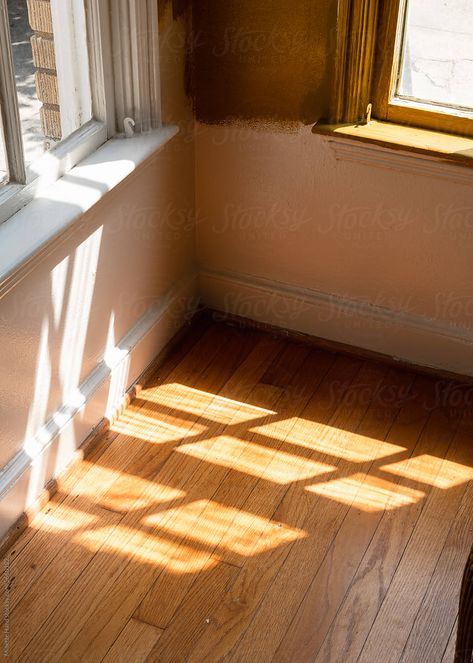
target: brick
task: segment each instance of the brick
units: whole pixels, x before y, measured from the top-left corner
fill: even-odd
[[[49,73],[42,71],[36,71],[35,73],[37,96],[40,101],[47,104],[58,104],[59,102],[58,88],[57,77],[55,73]]]
[[[34,31],[43,33],[52,34],[53,32],[51,9],[49,0],[27,0],[28,8],[28,13],[30,26]]]
[[[41,106],[40,113],[42,129],[44,136],[46,137],[59,140],[62,136],[60,113],[59,107],[55,106],[47,106]]]
[[[34,64],[36,68],[42,69],[55,70],[56,68],[54,45],[53,39],[36,35],[31,36],[32,51]]]

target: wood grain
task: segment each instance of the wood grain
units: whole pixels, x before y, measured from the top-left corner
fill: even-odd
[[[243,565],[245,548],[257,538],[254,531],[256,513],[252,510],[253,517],[249,516],[245,508],[245,503],[256,487],[259,480],[257,476],[234,471],[229,472],[212,498],[212,505],[221,504],[224,508],[224,518],[219,511],[219,530],[212,529],[212,518],[210,512],[208,519],[213,535],[212,553],[238,566]],[[281,431],[283,439],[290,434],[291,419],[302,411],[333,361],[333,357],[327,353],[310,353],[301,347],[297,349],[298,354],[285,352],[282,357],[283,363],[275,362],[268,373],[263,376],[262,380],[275,386],[287,388],[280,394],[276,404],[280,421],[270,424]],[[167,576],[162,574],[141,604],[137,613],[139,618],[162,627],[167,625],[192,582],[192,578],[170,580]],[[271,453],[256,458],[254,449],[248,445],[239,458],[235,458],[236,467],[241,463],[242,457],[246,457],[246,462],[253,462],[262,476],[273,461],[283,441],[278,441]],[[248,436],[248,441],[260,441],[255,433]],[[191,531],[184,541],[192,540],[193,535]],[[284,379],[281,379],[281,366],[285,367],[283,371]],[[262,523],[261,513],[257,522]],[[241,517],[237,510],[242,512]],[[298,365],[303,362],[305,366]]]
[[[454,521],[464,495],[466,481],[471,480],[473,476],[471,470],[465,477],[465,481],[449,489],[446,496],[443,490],[434,488],[430,490],[395,573],[386,596],[381,606],[359,659],[363,663],[371,662],[381,655],[386,663],[400,660],[398,653],[404,649],[412,627],[429,587],[435,592],[434,572],[451,526]],[[463,435],[459,434],[455,438],[439,470],[448,463],[458,461],[459,451],[470,451],[460,455],[461,467],[466,461],[470,467],[473,463],[473,447],[466,449]],[[415,645],[414,658],[418,659],[425,648],[424,643],[420,649],[415,630],[410,648]],[[460,582],[461,578],[457,563],[456,573],[452,572],[449,580]],[[438,617],[443,620],[442,614],[448,605],[448,597],[444,595],[441,600],[443,609]],[[464,553],[464,559],[468,556],[469,544],[462,541]],[[448,425],[446,421],[443,436],[447,441],[449,434]],[[470,538],[471,522],[467,524],[466,539]],[[444,474],[448,477],[448,469],[444,467]],[[429,648],[434,647],[434,642],[429,642]],[[438,421],[436,422],[437,430],[441,429]],[[429,601],[424,609],[429,611]],[[467,501],[471,506],[471,494]],[[408,592],[409,601],[404,600]],[[453,617],[449,622],[451,627],[453,621]],[[439,648],[443,650],[445,642]],[[430,628],[436,628],[431,623]]]
[[[471,546],[473,531],[473,510],[471,506],[473,498],[473,487],[471,483],[464,495],[459,509],[454,519],[429,584],[408,639],[401,659],[402,663],[416,663],[419,659],[421,646],[423,657],[427,660],[434,660],[442,648],[446,648],[456,620],[458,605],[458,589],[460,585],[465,565]]]
[[[424,501],[423,497],[410,505],[397,509],[384,510],[368,547],[318,654],[316,660],[322,663],[329,656],[358,659],[366,639],[375,620],[423,507]],[[431,411],[429,405],[435,392],[435,384],[421,378],[415,384],[415,396],[401,412],[391,433],[394,439],[401,440],[406,450],[404,457],[408,468],[413,458],[427,454],[443,457],[449,445],[452,433],[443,412]],[[409,488],[420,491],[425,497],[431,487],[419,480],[409,482]],[[393,495],[397,490],[397,485],[393,474]],[[399,490],[403,486],[399,478]]]
[[[356,506],[351,506],[321,565],[314,577],[275,655],[275,661],[308,660],[317,653],[336,614],[383,513],[383,509],[373,512],[364,512]],[[411,395],[412,376],[403,372],[390,371],[386,377],[383,386],[375,397],[362,427],[363,434],[380,441],[378,455],[385,451],[388,455],[392,449],[391,444],[398,440],[396,422],[399,412]],[[373,463],[366,477],[376,472],[376,467]],[[393,485],[390,491],[395,492],[397,486]],[[389,494],[385,495],[385,501],[389,500]]]
[[[211,321],[180,344],[99,443],[91,457],[81,462],[61,483],[58,493],[4,557],[3,599],[9,601],[9,656],[18,661],[246,661],[384,661],[393,662],[452,661],[461,577],[471,541],[473,489],[472,413],[468,408],[470,388],[391,367],[370,359],[359,359]]]
[[[104,663],[136,663],[144,662],[162,634],[161,630],[132,618],[126,625],[103,660]]]

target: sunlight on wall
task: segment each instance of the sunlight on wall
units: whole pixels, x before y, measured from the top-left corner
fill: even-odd
[[[32,402],[29,410],[23,448],[26,453],[32,460],[26,500],[26,504],[30,505],[36,498],[43,486],[44,478],[44,470],[42,460],[38,456],[42,448],[35,435],[43,424],[47,414],[52,373],[51,361],[49,350],[49,321],[44,317],[40,336],[35,375],[35,382]]]
[[[71,417],[67,410],[83,407],[85,399],[79,388],[93,296],[101,244],[103,227],[99,227],[96,231],[87,238],[75,251],[72,274],[62,339],[58,372],[61,385],[62,396],[64,407],[64,426]],[[77,448],[77,443],[75,434],[72,425],[60,433],[54,475],[61,471]],[[56,422],[60,428],[60,423]]]
[[[29,506],[39,494],[44,484],[49,458],[48,444],[59,434],[57,447],[54,451],[54,477],[69,462],[76,449],[77,443],[74,429],[70,417],[84,406],[85,398],[79,389],[83,359],[101,243],[102,231],[101,226],[75,250],[71,283],[68,293],[68,299],[61,345],[58,374],[62,398],[58,408],[48,421],[48,408],[55,410],[59,404],[49,402],[53,375],[50,354],[50,329],[54,326],[55,332],[59,333],[64,306],[70,259],[66,256],[51,272],[51,313],[43,319],[36,366],[34,393],[29,411],[23,449],[32,460],[26,502]]]
[[[374,512],[399,508],[415,503],[425,496],[423,492],[395,484],[378,477],[356,473],[352,476],[306,487],[306,490],[354,507],[367,512]]]
[[[275,449],[269,448],[229,436],[222,436],[218,438],[210,438],[204,441],[191,444],[184,444],[176,448],[176,452],[182,454],[196,458],[203,459],[207,462],[215,464],[258,477],[264,472],[266,479],[281,484],[286,484],[296,480],[311,478],[318,475],[334,471],[336,468],[330,465],[310,460]]]
[[[111,372],[109,390],[105,413],[105,417],[111,421],[116,417],[116,410],[125,394],[128,383],[130,364],[130,356],[128,352],[116,346],[115,335],[115,313],[113,310],[110,315],[109,322],[104,360]]]
[[[80,381],[81,371],[89,321],[102,236],[103,227],[100,227],[83,242],[76,250],[74,260],[72,276],[60,355],[59,373],[62,389],[63,403],[67,402],[71,394],[78,389]]]
[[[427,454],[423,454],[418,456],[398,462],[385,465],[380,468],[382,470],[410,480],[423,483],[443,489],[447,489],[467,482],[473,479],[473,468],[454,462]]]
[[[66,256],[51,272],[51,299],[53,310],[54,323],[56,330],[59,326],[62,314],[67,276],[69,268],[70,257]]]
[[[44,423],[47,411],[52,372],[51,362],[49,350],[49,323],[48,319],[44,318],[42,324],[39,342],[35,373],[35,383],[32,401],[28,415],[28,420],[25,435],[25,443],[24,447],[26,452],[33,457],[35,454],[36,448],[32,439],[38,430]]]

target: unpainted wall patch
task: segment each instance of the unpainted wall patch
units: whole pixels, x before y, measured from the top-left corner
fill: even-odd
[[[173,19],[177,19],[187,14],[192,5],[192,0],[158,0],[158,4],[159,10],[160,15],[164,14],[169,6],[172,8]]]
[[[336,0],[221,0],[160,0],[160,6],[172,6],[174,19],[192,13],[192,36],[187,50],[186,85],[187,93],[192,101],[196,119],[205,124],[228,124],[237,121],[257,125],[276,125],[287,128],[295,125],[314,123],[326,114],[328,108],[335,51]]]

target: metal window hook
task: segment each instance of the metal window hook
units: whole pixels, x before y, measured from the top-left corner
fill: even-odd
[[[133,118],[129,117],[125,117],[123,121],[125,135],[128,139],[129,138],[133,137],[135,133],[134,129],[135,125],[135,122]]]

